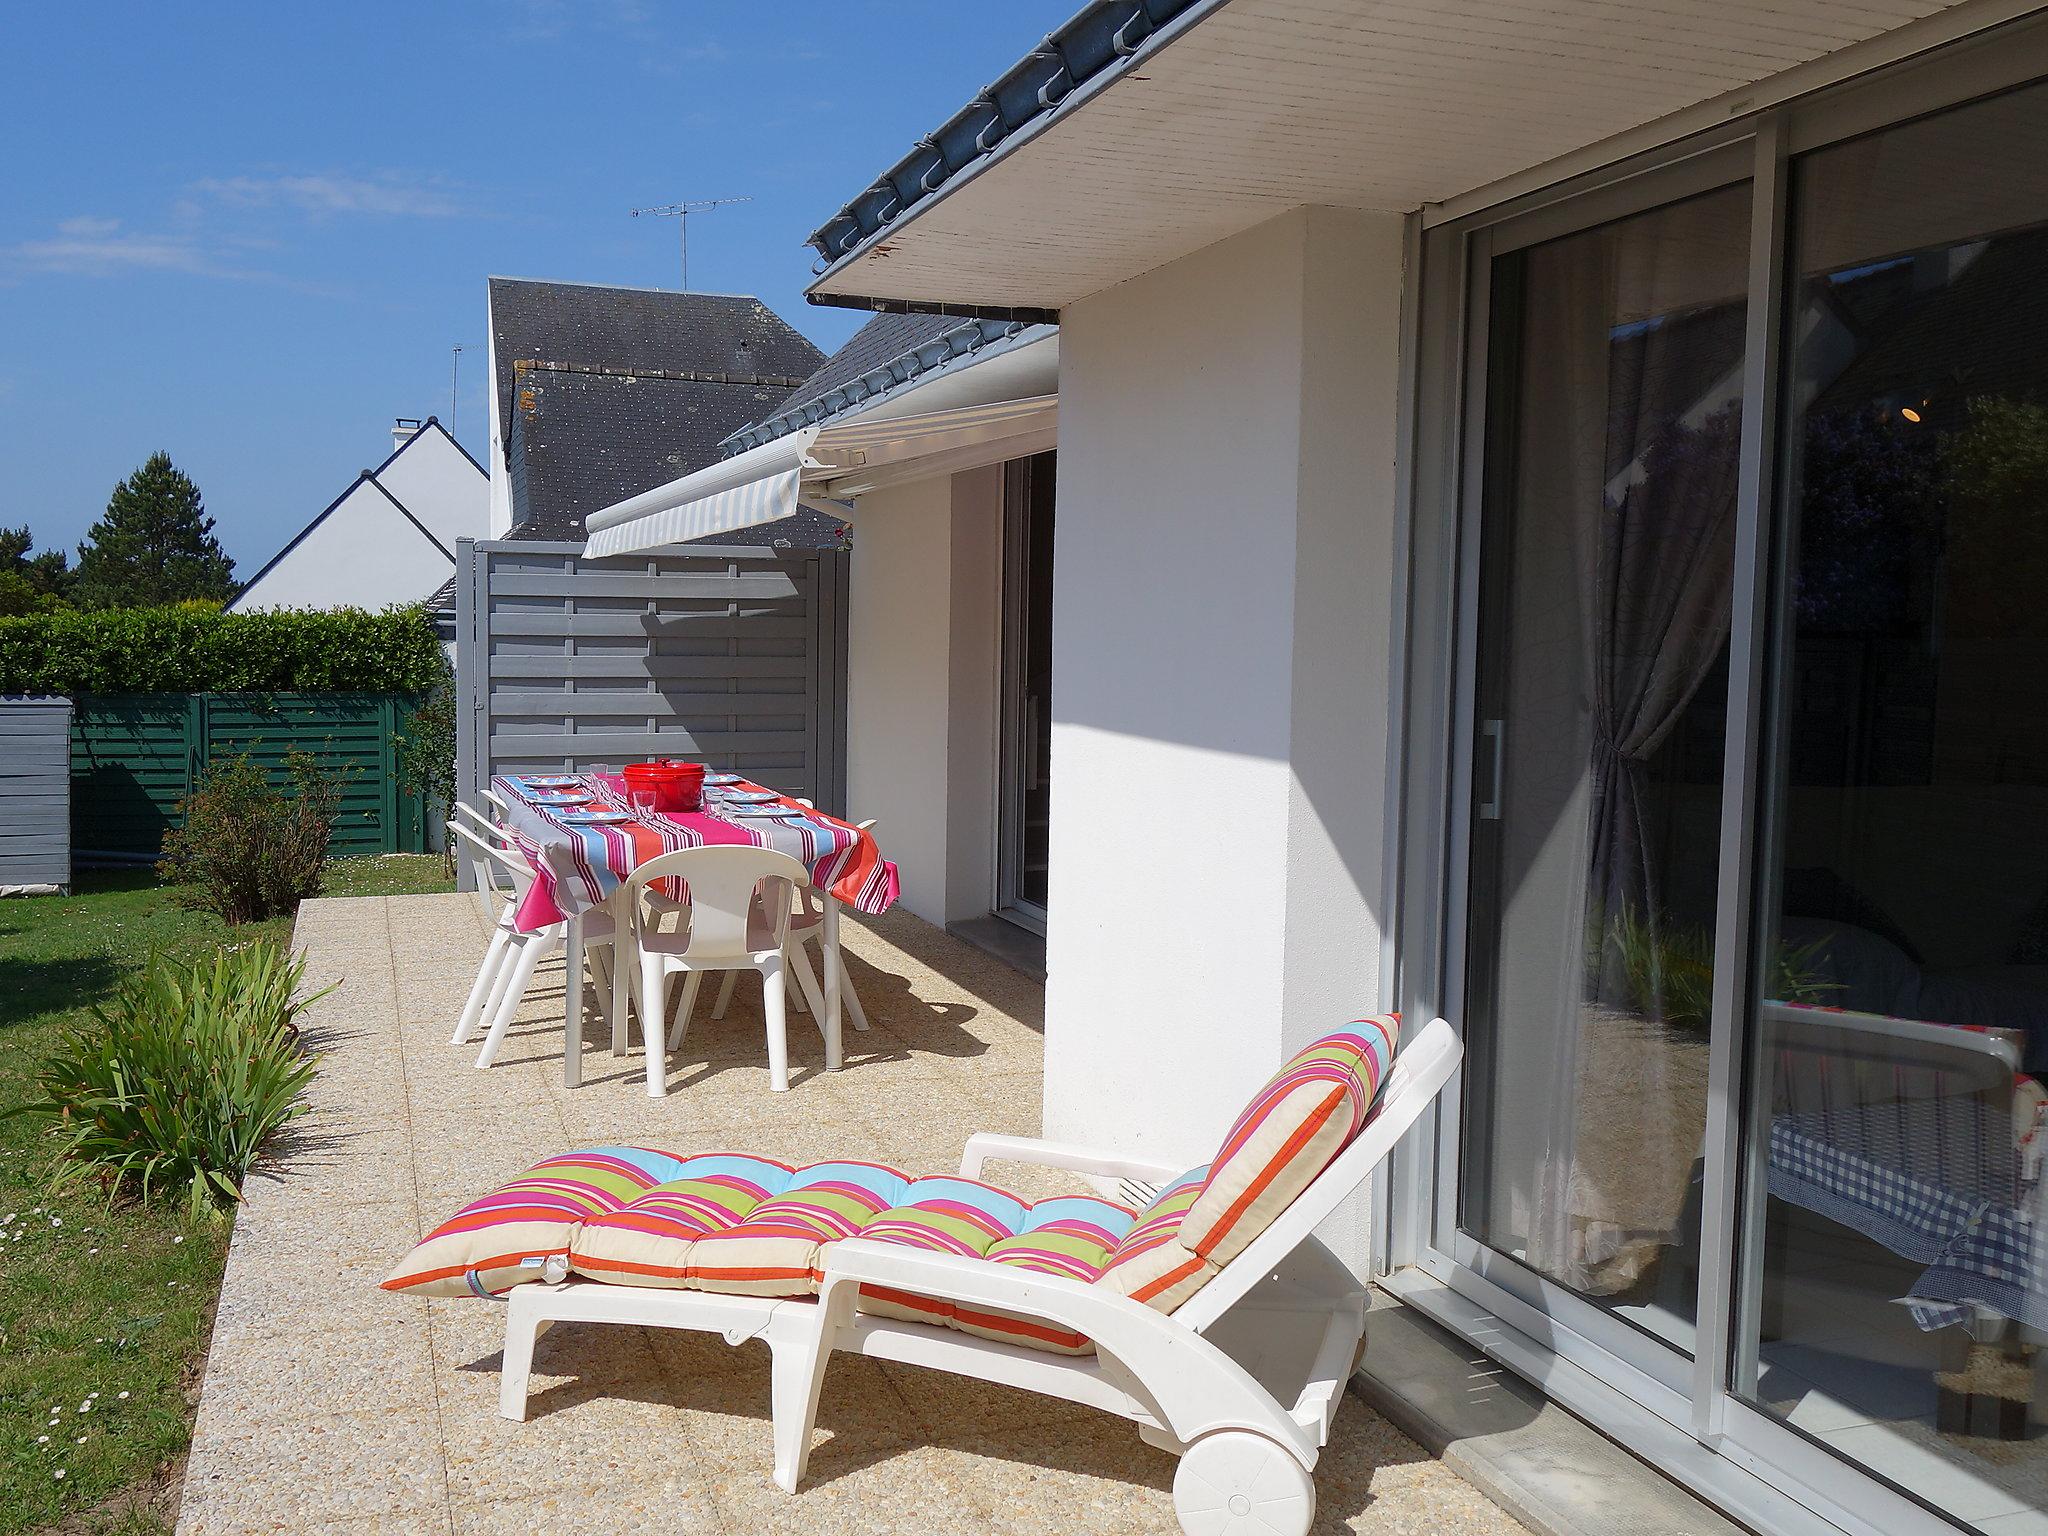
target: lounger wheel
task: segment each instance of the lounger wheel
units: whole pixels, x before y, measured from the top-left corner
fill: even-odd
[[[1277,1442],[1243,1430],[1221,1430],[1197,1440],[1181,1458],[1173,1483],[1174,1508],[1181,1528],[1188,1536],[1307,1536],[1316,1505],[1313,1479],[1296,1458]]]

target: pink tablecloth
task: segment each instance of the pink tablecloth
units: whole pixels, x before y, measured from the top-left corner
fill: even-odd
[[[511,808],[506,817],[507,830],[532,863],[538,877],[515,918],[522,931],[533,931],[605,902],[635,868],[667,851],[709,845],[753,845],[789,853],[804,863],[817,887],[862,912],[879,913],[893,905],[900,891],[896,866],[882,858],[873,836],[836,818],[785,800],[799,815],[784,820],[731,820],[708,811],[651,814],[616,823],[575,825],[563,818],[564,809],[629,810],[622,779],[613,775],[579,775],[578,786],[593,797],[588,807],[552,807],[534,802],[539,790],[523,775],[504,775],[493,780],[494,788]]]

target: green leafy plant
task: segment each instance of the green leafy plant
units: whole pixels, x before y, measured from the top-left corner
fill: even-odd
[[[427,798],[429,819],[445,815],[456,797],[456,730],[457,712],[455,679],[444,660],[440,677],[394,737],[396,777],[403,790]],[[444,844],[444,867],[451,876],[454,872],[454,849]]]
[[[0,618],[0,693],[83,696],[112,694],[299,691],[426,694],[446,675],[446,659],[431,620],[419,605],[371,614],[360,610],[221,612],[201,602],[164,607],[43,613]]]
[[[98,1181],[111,1199],[125,1189],[147,1202],[182,1190],[195,1217],[236,1199],[268,1135],[303,1111],[300,1098],[315,1069],[299,1040],[296,1018],[318,995],[302,997],[304,963],[273,942],[221,949],[210,959],[181,965],[154,955],[144,972],[124,981],[108,1005],[94,1007],[92,1023],[65,1032],[35,1078],[41,1097],[8,1112],[48,1117],[61,1137],[54,1186],[60,1190]]]
[[[1712,933],[1703,928],[1669,924],[1646,917],[1628,903],[1607,925],[1606,941],[1618,963],[1632,1009],[1678,1028],[1706,1031],[1711,1021],[1714,960]],[[1822,1002],[1834,985],[1820,979],[1812,968],[1819,943],[1797,948],[1780,945],[1775,956],[1770,996],[1783,1001],[1812,1004]]]
[[[210,767],[197,788],[179,803],[182,825],[165,833],[158,873],[167,881],[187,887],[184,899],[235,926],[293,910],[300,900],[318,893],[326,852],[340,800],[340,787],[321,773],[312,756],[296,750],[285,759],[289,787],[281,787],[245,756],[222,760]]]

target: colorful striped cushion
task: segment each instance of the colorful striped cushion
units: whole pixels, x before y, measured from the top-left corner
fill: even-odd
[[[1295,1056],[1261,1089],[1230,1129],[1212,1162],[1209,1178],[1181,1224],[1179,1242],[1218,1267],[1237,1255],[1285,1209],[1363,1128],[1395,1053],[1400,1033],[1397,1014],[1366,1019],[1316,1041]]]
[[[551,1158],[466,1206],[424,1238],[381,1285],[384,1289],[426,1295],[497,1295],[522,1282],[542,1279],[546,1261],[566,1254],[573,1234],[590,1218],[621,1210],[681,1169],[680,1161],[665,1152],[611,1145]]]
[[[1104,1266],[1099,1282],[1169,1314],[1184,1303],[1273,1222],[1357,1135],[1367,1122],[1399,1041],[1398,1015],[1366,1019],[1313,1043],[1288,1062],[1260,1091],[1232,1127],[1212,1163],[1178,1176],[1144,1209]]]
[[[1099,1283],[1128,1297],[1170,1313],[1201,1289],[1221,1267],[1192,1252],[1180,1239],[1187,1212],[1200,1195],[1211,1170],[1206,1165],[1187,1171],[1164,1188],[1140,1213],[1129,1231],[1113,1250],[1100,1274]]]
[[[609,1283],[792,1297],[815,1294],[830,1243],[856,1236],[978,1259],[1105,1286],[1168,1313],[1184,1303],[1295,1200],[1364,1126],[1398,1043],[1398,1019],[1389,1015],[1360,1022],[1301,1051],[1267,1084],[1233,1126],[1214,1162],[1178,1177],[1139,1213],[1092,1195],[1030,1201],[976,1180],[947,1175],[915,1178],[881,1164],[845,1161],[801,1167],[734,1152],[684,1157],[642,1148],[606,1147],[554,1158],[465,1207],[420,1243],[383,1286],[428,1295],[497,1295],[524,1281],[575,1273]],[[1043,1349],[1082,1354],[1094,1348],[1087,1338],[1033,1318],[866,1286],[863,1308]]]
[[[1033,1204],[972,1179],[950,1177],[917,1181],[902,1207],[885,1213],[861,1232],[862,1238],[899,1243],[1092,1282],[1134,1218],[1129,1208],[1092,1196],[1053,1197]],[[916,1321],[942,1323],[983,1337],[1063,1353],[1091,1353],[1092,1342],[1077,1332],[1001,1309],[980,1308],[877,1286],[864,1286],[861,1299],[862,1309]]]
[[[1092,1281],[1134,1219],[1129,1208],[1090,1196],[1064,1196],[1033,1202],[979,1181],[948,1175],[915,1179],[885,1165],[846,1161],[798,1167],[735,1152],[682,1157],[639,1149],[605,1148],[550,1160],[460,1212],[421,1243],[385,1286],[428,1294],[499,1294],[520,1282],[575,1273],[609,1283],[768,1296],[814,1295],[829,1243],[857,1236]],[[1085,1354],[1093,1345],[1081,1335],[1029,1318],[870,1287],[862,1292],[863,1308],[1043,1349]]]

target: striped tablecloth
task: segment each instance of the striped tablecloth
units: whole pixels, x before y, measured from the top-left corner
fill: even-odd
[[[1862,1233],[1925,1268],[1904,1301],[1919,1327],[1930,1330],[1967,1320],[1972,1306],[1983,1307],[2036,1328],[2048,1328],[2048,1247],[2041,1242],[2028,1192],[2013,1188],[1990,1198],[1982,1188],[1959,1190],[1952,1184],[1856,1153],[1796,1116],[1778,1116],[1771,1125],[1768,1182],[1772,1194]]]
[[[515,918],[522,931],[534,931],[605,902],[635,868],[667,851],[710,845],[753,845],[791,854],[806,866],[816,887],[863,912],[880,913],[892,906],[900,893],[896,866],[882,858],[873,836],[841,820],[786,800],[800,814],[787,820],[730,820],[710,812],[634,814],[634,820],[604,825],[570,825],[551,807],[535,803],[526,776],[506,775],[493,779],[494,788],[511,808],[505,818],[508,833],[532,863],[538,876]],[[578,781],[593,798],[589,807],[631,812],[620,776],[583,774]]]

